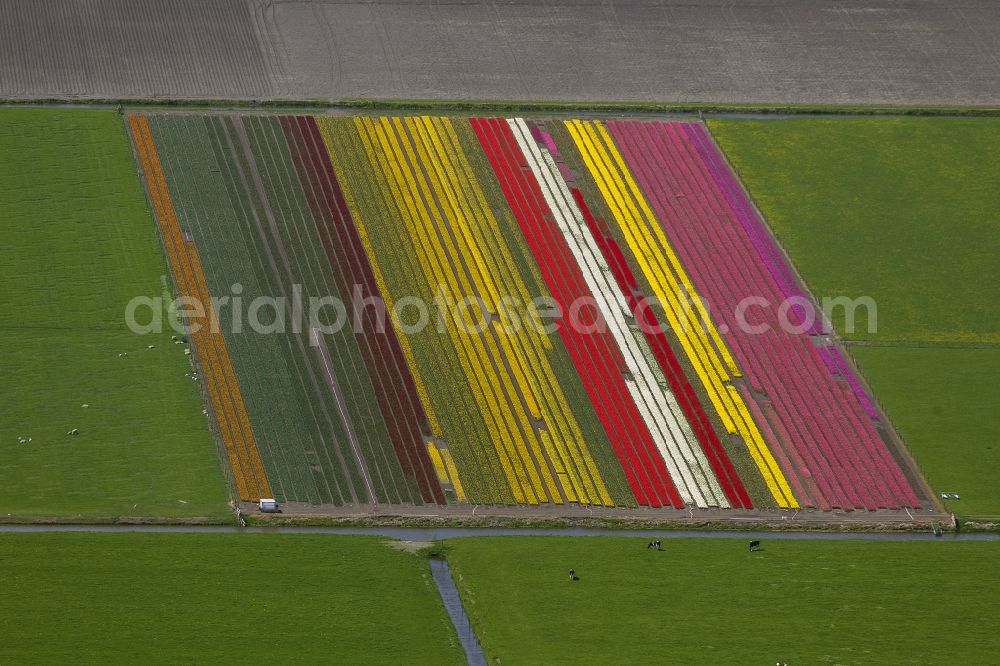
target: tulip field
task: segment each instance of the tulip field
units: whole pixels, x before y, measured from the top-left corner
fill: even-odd
[[[201,114],[138,114],[126,119],[178,293],[204,304],[225,297],[206,311],[192,341],[218,436],[229,459],[233,489],[244,501],[266,496],[304,505],[487,505],[738,510],[863,510],[932,508],[925,484],[823,320],[812,315],[809,296],[704,125],[695,121]],[[748,296],[773,304],[744,309]]]

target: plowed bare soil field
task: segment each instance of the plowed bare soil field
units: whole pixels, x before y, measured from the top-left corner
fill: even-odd
[[[0,97],[33,99],[57,97],[109,98],[310,99],[375,98],[399,99],[576,100],[908,104],[999,104],[1000,92],[995,83],[1000,44],[1000,14],[989,1],[970,0],[936,3],[877,0],[843,3],[772,0],[721,3],[717,0],[501,2],[478,0],[452,3],[272,0],[91,0],[7,0],[0,9]]]

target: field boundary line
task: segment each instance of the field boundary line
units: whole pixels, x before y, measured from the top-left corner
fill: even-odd
[[[896,105],[874,104],[826,104],[763,102],[729,103],[707,102],[636,102],[616,101],[496,100],[344,98],[334,99],[310,98],[270,98],[262,99],[211,97],[107,97],[70,96],[26,97],[11,96],[0,98],[0,106],[49,106],[114,107],[118,105],[156,109],[176,109],[307,110],[352,110],[382,112],[489,112],[514,114],[549,113],[581,114],[594,113],[683,114],[687,115],[710,114],[748,114],[768,116],[921,116],[1000,117],[1000,105]]]

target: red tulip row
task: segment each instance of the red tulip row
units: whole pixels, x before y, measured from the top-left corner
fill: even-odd
[[[669,345],[667,338],[651,308],[646,306],[644,297],[637,296],[637,282],[616,240],[611,236],[602,220],[595,219],[578,188],[572,188],[571,193],[582,213],[589,229],[605,257],[615,278],[647,340],[685,416],[688,420],[727,498],[734,508],[752,508],[752,502],[730,459],[708,419],[703,407]]]
[[[605,326],[593,332],[581,331],[601,315],[592,309],[580,314],[586,319],[581,326],[559,325],[558,330],[597,414],[614,447],[631,489],[639,504],[656,507],[666,505],[681,507],[683,502],[645,425],[631,396],[623,376],[624,360]],[[472,118],[471,123],[540,269],[543,281],[565,314],[578,299],[591,297],[579,267],[576,263],[544,200],[537,181],[524,170],[527,166],[510,128],[503,119]]]

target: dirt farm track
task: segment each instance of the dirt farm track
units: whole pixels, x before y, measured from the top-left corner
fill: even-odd
[[[1000,92],[994,81],[1000,66],[1000,7],[991,0],[916,1],[688,0],[456,0],[451,2],[327,0],[7,0],[0,5],[0,97],[9,99],[86,98],[341,99],[345,98],[571,100],[932,104],[999,104]]]

